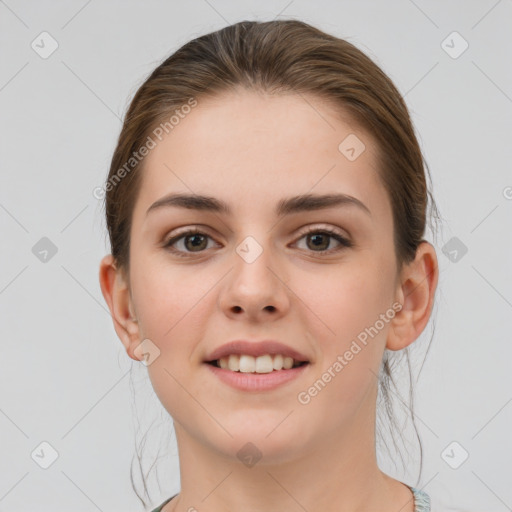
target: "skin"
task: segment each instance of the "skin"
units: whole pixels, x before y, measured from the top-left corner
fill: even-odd
[[[239,89],[199,100],[199,104],[145,157],[142,184],[133,212],[129,275],[117,267],[110,254],[100,264],[100,284],[118,335],[131,359],[140,360],[136,350],[141,341],[148,338],[161,353],[146,367],[156,393],[174,421],[180,458],[181,493],[164,507],[164,512],[193,510],[296,511],[346,511],[413,512],[412,491],[378,469],[375,451],[375,415],[379,366],[385,349],[401,350],[419,337],[430,317],[438,276],[436,253],[431,243],[421,242],[415,260],[398,272],[393,243],[393,221],[390,200],[377,174],[376,145],[371,136],[334,111],[325,100],[312,96],[291,94],[275,96]],[[208,353],[229,340],[238,339],[277,339],[307,355],[311,363],[300,377],[273,391],[249,393],[232,389],[212,374],[203,362]],[[298,402],[297,393],[308,389],[350,346],[359,333],[370,326],[398,300],[402,308],[307,405]],[[367,206],[371,215],[353,206],[340,206],[275,218],[274,207],[280,199],[301,194],[323,194],[337,192],[353,195]],[[234,212],[230,215],[172,207],[145,214],[150,205],[170,192],[205,194],[226,201]],[[353,242],[353,247],[343,247],[333,238],[324,239],[319,250],[300,230],[305,227],[332,228]],[[207,238],[199,240],[200,250],[194,252],[193,240],[180,239],[173,247],[186,256],[176,256],[162,245],[181,229],[198,225]],[[366,150],[352,162],[337,149],[341,141],[353,132],[365,143]],[[253,236],[264,252],[249,264],[235,250],[247,236]],[[235,454],[249,441],[264,455],[253,467],[246,467]],[[325,257],[320,252],[341,248]]]

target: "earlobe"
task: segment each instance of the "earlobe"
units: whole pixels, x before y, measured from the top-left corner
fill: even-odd
[[[99,276],[100,285],[103,296],[109,308],[112,317],[115,330],[118,336],[123,344],[128,355],[133,359],[139,361],[140,359],[134,355],[134,351],[141,341],[138,322],[136,318],[130,294],[129,284],[126,279],[124,273],[116,267],[112,254],[109,254],[102,258],[100,265]]]
[[[386,345],[389,350],[400,350],[408,346],[418,338],[427,324],[431,313],[438,280],[438,267],[435,249],[429,242],[423,241],[418,247],[415,260],[403,267],[399,288],[397,289],[396,300],[402,304],[402,309],[396,314],[391,323]]]

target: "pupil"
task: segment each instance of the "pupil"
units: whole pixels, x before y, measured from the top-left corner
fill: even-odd
[[[197,234],[195,235],[190,235],[190,236],[186,238],[190,241],[191,239],[194,240],[191,245],[193,246],[191,247],[199,247],[201,246],[201,242],[204,242],[204,237],[205,236]],[[197,240],[202,238],[203,240]]]
[[[326,236],[322,234],[314,234],[316,235],[311,235],[313,242],[313,244],[317,247],[322,246],[322,245],[322,241],[320,239],[320,243],[316,243],[318,242],[314,240],[318,239],[316,238],[319,237],[321,238]],[[323,246],[324,245],[326,244],[324,242]],[[325,242],[325,239],[324,241]]]

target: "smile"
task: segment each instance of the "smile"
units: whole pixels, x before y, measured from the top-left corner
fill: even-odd
[[[245,362],[245,356],[233,355],[237,358],[232,360],[238,364],[238,369],[232,370],[228,368],[222,368],[220,365],[220,360],[216,360],[204,363],[204,367],[206,368],[213,374],[214,378],[234,389],[239,391],[250,392],[261,392],[274,390],[298,378],[308,370],[311,365],[309,362],[300,362],[288,369],[284,367],[284,357],[281,364],[279,356],[259,356],[255,358],[252,356],[246,356],[254,361]],[[256,368],[256,360],[260,357],[264,358],[267,371],[270,368],[268,360],[278,363],[276,366],[281,366],[281,369],[273,369],[264,373],[259,373],[251,368]],[[232,356],[221,358],[224,359],[223,366],[227,360],[228,365]],[[253,371],[242,371],[244,369]],[[289,366],[289,359],[286,364]]]
[[[306,362],[293,359],[292,357],[277,354],[273,355],[267,354],[256,357],[244,354],[232,354],[210,362],[217,367],[234,372],[263,374],[270,373],[275,371],[288,370],[292,368],[300,366]]]

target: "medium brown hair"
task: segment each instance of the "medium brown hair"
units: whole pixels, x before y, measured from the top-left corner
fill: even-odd
[[[129,273],[130,232],[133,210],[141,184],[143,161],[127,169],[126,164],[146,142],[154,129],[193,98],[197,100],[238,87],[274,94],[311,94],[326,100],[344,116],[368,132],[377,142],[378,174],[388,194],[392,208],[397,269],[414,258],[425,232],[428,201],[437,221],[437,208],[425,180],[428,167],[424,161],[406,105],[401,95],[390,79],[370,58],[348,41],[328,34],[306,23],[295,20],[279,20],[267,22],[243,21],[194,39],[184,45],[158,65],[137,91],[128,109],[111,164],[105,201],[106,218],[112,254],[118,267]],[[391,422],[395,425],[390,393],[392,385],[396,387],[393,377],[393,370],[401,355],[386,350],[379,379],[381,402]],[[411,372],[408,347],[404,351],[408,364],[410,380],[410,409],[421,452],[421,444],[414,420]],[[124,166],[124,177],[115,181]]]

